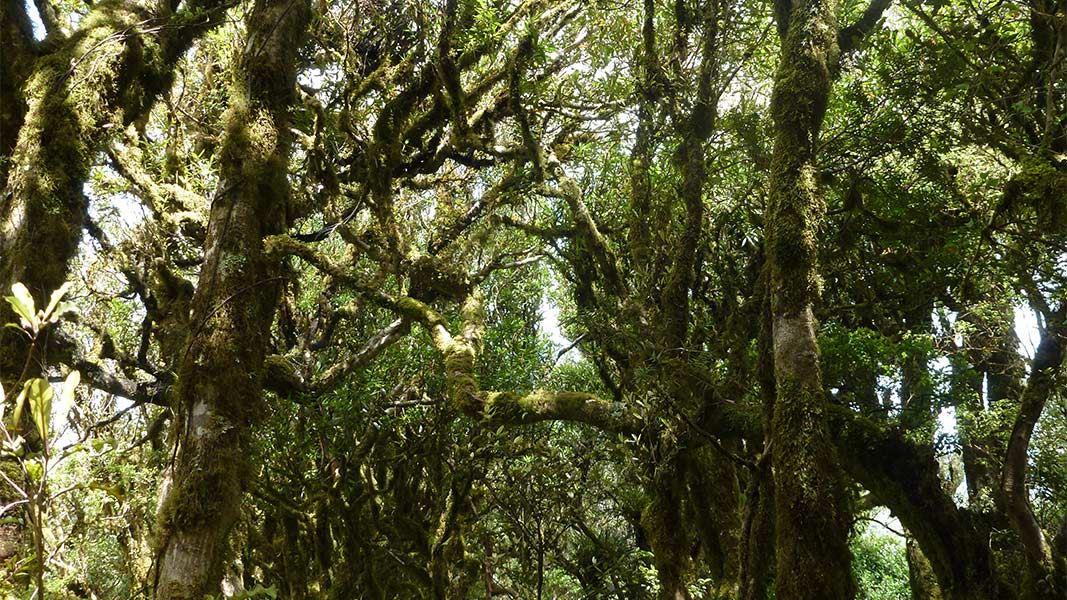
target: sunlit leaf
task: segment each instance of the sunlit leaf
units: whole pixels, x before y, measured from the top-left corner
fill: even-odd
[[[72,285],[68,282],[62,285],[51,294],[50,301],[42,316],[42,320],[45,322],[53,322],[53,316],[61,315],[64,311],[56,312],[56,308],[59,306],[62,299],[71,286]]]
[[[36,315],[35,303],[28,289],[21,283],[14,283],[11,288],[14,295],[5,298],[19,316],[23,327],[31,329],[35,331],[39,328],[39,322]]]
[[[28,400],[31,413],[41,438],[47,444],[52,403],[54,392],[47,380],[40,378],[35,378],[28,382],[27,387],[29,391]]]
[[[36,461],[27,461],[25,464],[26,471],[32,481],[39,481],[44,473],[43,465]]]
[[[29,387],[30,383],[28,380],[23,386],[16,399],[15,405],[10,424],[13,428],[18,428],[21,421],[22,413],[26,399],[29,393]]]
[[[80,382],[80,371],[74,370],[68,374],[64,383],[58,407],[56,413],[57,419],[65,419],[67,416],[75,401],[76,389]]]

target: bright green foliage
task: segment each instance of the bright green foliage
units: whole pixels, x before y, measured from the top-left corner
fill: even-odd
[[[857,581],[857,600],[909,600],[911,596],[909,581],[908,567],[903,540],[876,524],[866,524],[858,534],[853,537],[851,544],[853,555],[853,572]]]

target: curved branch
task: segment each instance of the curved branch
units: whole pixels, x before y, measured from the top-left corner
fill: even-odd
[[[1032,433],[1055,386],[1055,378],[1064,363],[1064,341],[1067,337],[1067,303],[1063,303],[1057,310],[1044,332],[1034,358],[1026,387],[1022,394],[1019,413],[1016,418],[1009,442],[1000,483],[1009,518],[1025,549],[1031,565],[1044,572],[1052,571],[1052,550],[1033,511],[1026,484],[1027,456]]]
[[[942,587],[953,590],[959,598],[996,598],[996,581],[987,544],[981,542],[970,518],[943,490],[938,464],[931,448],[920,448],[909,442],[902,431],[885,429],[841,406],[832,405],[827,408],[831,435],[839,450],[837,454],[849,475],[871,492],[881,504],[889,508],[916,540],[931,563]]]
[[[643,429],[643,423],[621,403],[602,399],[592,394],[579,392],[536,390],[524,393],[491,391],[480,390],[474,371],[483,328],[480,301],[475,294],[467,300],[463,310],[464,319],[463,334],[457,338],[447,329],[445,319],[428,305],[410,298],[403,298],[395,301],[396,310],[418,322],[428,329],[435,346],[444,356],[448,390],[452,401],[462,412],[480,420],[487,425],[524,425],[544,421],[557,420],[584,423],[605,431],[616,433],[637,434]]]

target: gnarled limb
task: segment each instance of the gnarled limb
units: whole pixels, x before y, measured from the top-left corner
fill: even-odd
[[[878,502],[889,508],[914,537],[932,566],[945,598],[950,600],[1005,598],[996,581],[989,546],[973,517],[962,509],[944,492],[938,465],[931,449],[914,446],[900,430],[888,430],[844,407],[834,406],[829,411],[830,425],[843,465],[851,476],[873,494]]]
[[[224,3],[218,0],[194,0],[181,10],[173,13],[169,3],[103,1],[81,20],[80,28],[53,51],[37,59],[22,85],[21,98],[27,108],[11,154],[11,164],[0,201],[0,287],[6,289],[16,281],[24,282],[39,302],[66,280],[68,263],[75,253],[85,221],[86,205],[81,188],[96,154],[112,127],[124,126],[145,117],[157,96],[171,85],[173,67],[197,34],[214,24]],[[0,378],[8,379],[15,366],[9,364],[10,357],[20,355],[17,337],[0,332]],[[9,307],[0,305],[0,323],[14,321]]]

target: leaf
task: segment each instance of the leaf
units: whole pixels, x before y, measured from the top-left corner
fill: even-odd
[[[55,312],[62,299],[71,286],[69,282],[63,284],[51,294],[50,301],[42,315],[42,319],[45,323],[54,321],[50,318],[54,315],[57,316],[62,314],[66,311]]]
[[[66,418],[75,401],[76,389],[80,382],[80,372],[76,370],[72,370],[68,375],[64,383],[59,405],[56,412],[56,418],[61,420]]]
[[[10,424],[13,429],[18,430],[21,420],[22,412],[28,393],[30,381],[26,381],[16,400],[15,405]]]
[[[0,423],[2,423],[5,412],[6,404],[6,396],[4,388],[1,382],[0,384]]]
[[[5,298],[12,306],[15,311],[20,317],[23,327],[31,329],[35,331],[39,328],[39,322],[36,317],[35,304],[33,299],[27,288],[21,283],[16,282],[11,288],[14,295]]]
[[[9,440],[5,440],[3,445],[5,453],[15,456],[22,456],[22,451],[21,451],[24,440],[20,434]]]
[[[43,465],[34,460],[25,462],[25,469],[31,480],[32,481],[39,481],[44,473]]]
[[[30,391],[28,397],[31,414],[36,425],[42,441],[47,444],[52,402],[54,391],[46,379],[36,378],[28,381],[27,386]]]

